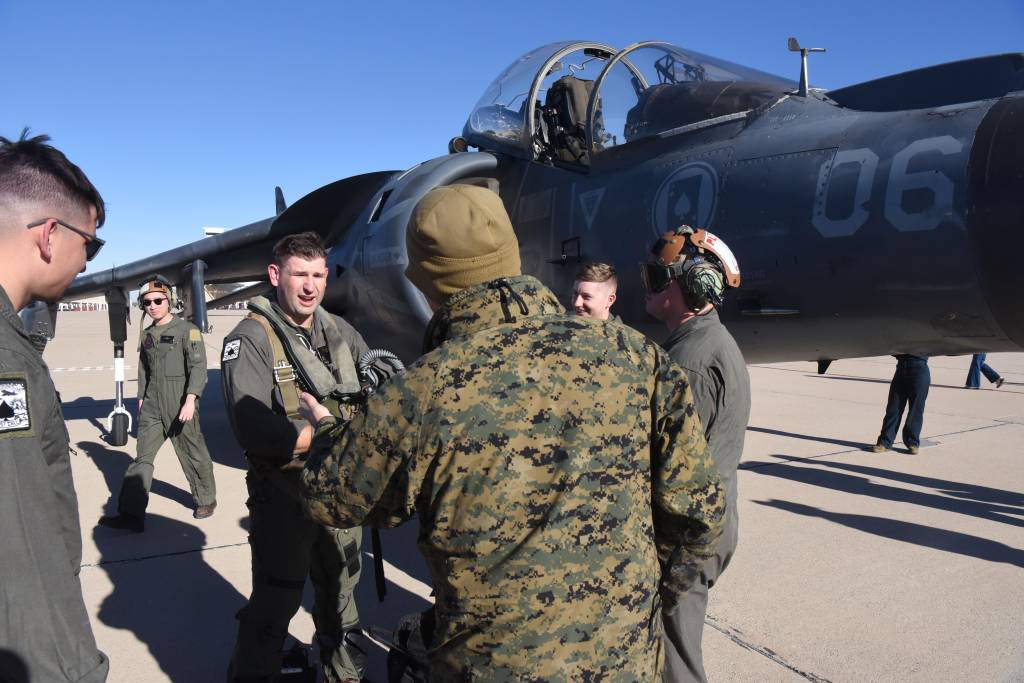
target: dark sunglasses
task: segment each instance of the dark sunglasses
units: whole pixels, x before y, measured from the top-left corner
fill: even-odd
[[[158,306],[163,304],[167,299],[159,296],[158,298],[154,298],[146,300],[143,300],[143,306],[146,307],[155,305]]]
[[[91,261],[99,252],[105,241],[97,237],[71,225],[61,220],[53,218],[45,218],[26,225],[28,229],[38,227],[44,224],[49,220],[54,220],[57,224],[74,232],[82,236],[85,240],[87,261]]]

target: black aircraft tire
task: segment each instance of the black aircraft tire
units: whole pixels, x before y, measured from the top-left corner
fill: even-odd
[[[129,415],[122,413],[117,413],[112,418],[111,429],[109,439],[111,445],[119,447],[127,444],[128,438]]]

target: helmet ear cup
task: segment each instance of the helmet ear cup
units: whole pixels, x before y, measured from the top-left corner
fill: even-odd
[[[699,311],[710,303],[716,306],[721,305],[721,295],[723,287],[723,278],[717,267],[707,262],[701,262],[690,265],[687,269],[682,280],[683,290],[687,303],[693,311]]]

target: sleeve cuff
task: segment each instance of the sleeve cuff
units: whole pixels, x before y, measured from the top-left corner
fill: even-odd
[[[317,424],[313,435],[314,439],[325,433],[330,431],[337,424],[337,419],[333,416],[326,416],[320,419]]]

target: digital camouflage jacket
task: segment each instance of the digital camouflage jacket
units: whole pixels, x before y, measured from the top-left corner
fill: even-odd
[[[371,397],[364,413],[347,425],[320,422],[304,473],[305,504],[312,519],[333,526],[395,526],[418,514],[421,526],[419,546],[431,570],[436,596],[437,628],[430,652],[432,680],[658,680],[661,663],[659,576],[668,595],[685,588],[714,549],[726,507],[716,470],[709,457],[685,375],[657,346],[626,326],[565,314],[554,295],[533,277],[519,276],[468,288],[451,297],[433,318],[427,334],[428,353]]]

